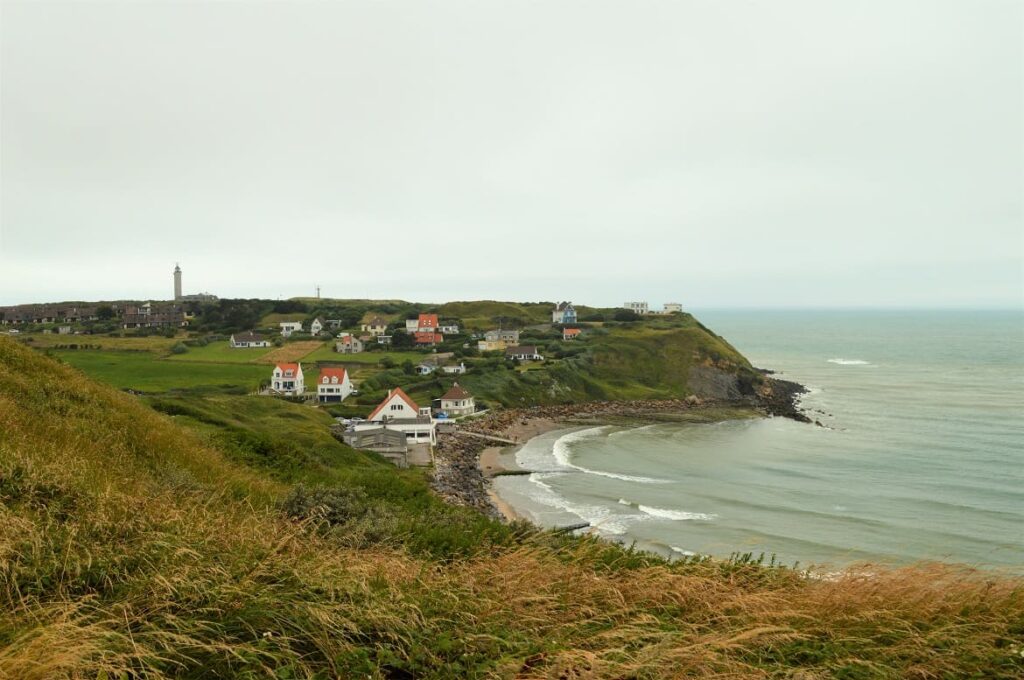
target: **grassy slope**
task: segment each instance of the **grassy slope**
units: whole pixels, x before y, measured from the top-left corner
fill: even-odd
[[[668,564],[595,542],[514,536],[508,529],[456,509],[438,508],[414,473],[401,473],[365,456],[314,442],[315,422],[277,402],[207,400],[182,404],[195,410],[172,418],[5,339],[0,339],[0,678],[221,677],[626,677],[704,676],[889,678],[910,677],[1020,677],[1024,661],[1012,647],[1024,634],[1024,592],[1019,581],[962,574],[951,568],[907,569],[866,577],[852,573],[829,580],[805,580],[789,570],[719,562]],[[295,477],[359,491],[370,499],[359,518],[326,530],[285,520],[275,507]],[[230,427],[265,435],[284,422],[296,422],[299,441],[325,447],[313,462],[297,460],[284,471],[248,458],[213,435]]]

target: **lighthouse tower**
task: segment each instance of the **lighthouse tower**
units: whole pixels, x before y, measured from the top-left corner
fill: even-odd
[[[174,281],[174,300],[179,302],[182,298],[182,273],[180,268],[176,262],[176,265],[173,273]]]

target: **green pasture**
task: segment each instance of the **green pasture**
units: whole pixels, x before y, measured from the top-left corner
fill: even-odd
[[[260,380],[270,378],[271,368],[265,365],[230,363],[210,363],[175,361],[164,359],[151,352],[140,351],[86,350],[50,350],[52,355],[81,370],[90,377],[120,389],[131,389],[146,392],[160,392],[201,387],[232,387],[255,391]]]

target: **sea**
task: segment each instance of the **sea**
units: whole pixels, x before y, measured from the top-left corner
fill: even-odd
[[[516,462],[533,474],[495,478],[495,491],[518,512],[545,527],[587,522],[603,537],[669,556],[754,554],[779,563],[811,568],[842,567],[866,563],[895,566],[933,560],[1014,572],[1024,572],[1024,311],[706,311],[695,314],[704,324],[730,342],[754,364],[809,388],[800,405],[820,426],[777,417],[702,424],[670,424],[573,428],[551,432],[530,440],[515,454]]]

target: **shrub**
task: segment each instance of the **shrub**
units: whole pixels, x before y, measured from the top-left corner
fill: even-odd
[[[179,342],[173,346],[170,351],[174,354],[183,354],[188,352],[188,348],[185,343]]]

